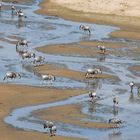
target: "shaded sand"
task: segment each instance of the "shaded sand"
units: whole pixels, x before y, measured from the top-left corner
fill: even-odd
[[[42,9],[38,10],[38,13],[51,15],[55,16],[59,16],[65,19],[73,20],[75,21],[79,21],[83,22],[84,21],[88,22],[92,22],[104,24],[108,24],[120,26],[125,26],[133,28],[138,28],[139,30],[140,24],[140,15],[139,0],[132,1],[130,0],[125,1],[123,0],[90,0],[86,1],[82,0],[45,0],[40,4],[41,8]]]
[[[88,119],[90,116],[83,114],[81,114],[81,106],[79,105],[66,105],[64,106],[52,107],[48,109],[40,110],[42,111],[37,111],[33,113],[34,115],[40,118],[43,118],[45,120],[50,120],[62,122],[71,124],[76,125],[83,127],[90,128],[96,128],[103,129],[115,127],[114,125],[102,122],[92,122],[82,120],[84,121],[81,120],[83,119]]]
[[[37,140],[51,139],[60,140],[67,140],[71,139],[73,140],[77,140],[77,138],[62,137],[58,136],[54,137],[49,137],[47,134],[43,133],[33,132],[29,132],[17,129],[8,125],[3,122],[4,117],[8,115],[11,111],[12,109],[21,107],[23,106],[40,104],[52,102],[65,99],[70,97],[73,96],[74,96],[85,93],[87,92],[83,90],[73,90],[65,89],[67,90],[55,89],[48,89],[31,87],[25,86],[15,85],[11,85],[1,84],[0,87],[0,111],[0,139],[3,140],[15,140],[20,138],[22,140],[30,140],[28,139]]]
[[[35,71],[38,73],[45,74],[50,74],[61,77],[65,77],[76,80],[81,80],[79,81],[83,80],[86,80],[85,76],[85,72],[71,70],[66,68],[61,68],[60,66],[59,70],[57,66],[54,65],[56,64],[45,64],[45,65],[37,67],[35,67]],[[109,79],[115,80],[119,80],[118,79],[116,76],[108,74],[98,74],[94,77],[96,78]]]
[[[85,42],[81,42],[68,44],[52,45],[44,46],[37,48],[37,51],[40,51],[44,53],[51,54],[49,53],[53,54],[57,54],[66,55],[71,56],[69,55],[76,56],[80,56],[93,57],[102,56],[106,56],[111,54],[112,55],[118,55],[123,56],[128,55],[123,51],[122,50],[122,49],[131,47],[124,43],[110,43],[106,42],[92,41],[83,41]],[[101,53],[101,50],[100,52],[98,48],[97,50],[97,45],[101,45],[106,46],[106,50],[107,50],[105,54]]]

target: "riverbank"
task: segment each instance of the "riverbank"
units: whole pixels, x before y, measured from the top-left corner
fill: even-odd
[[[72,1],[66,0],[67,1],[63,0],[42,0],[44,1],[40,4],[41,7],[42,8],[38,10],[38,13],[42,14],[46,14],[56,16],[62,17],[62,18],[75,21],[84,22],[86,21],[87,22],[103,24],[119,26],[124,27],[130,27],[134,29],[139,29],[140,25],[140,15],[139,1],[137,0],[134,2],[130,1],[125,2],[121,0],[115,1],[105,0],[107,1],[99,0],[100,1],[96,0],[85,1],[87,2],[80,0],[77,1],[71,0]]]
[[[18,129],[12,127],[8,125],[3,122],[3,118],[9,114],[14,108],[19,108],[23,106],[40,104],[58,101],[59,100],[67,99],[67,98],[85,93],[87,92],[83,90],[72,90],[67,89],[63,90],[59,89],[54,89],[48,88],[50,89],[32,87],[26,86],[17,85],[9,84],[0,84],[0,90],[2,91],[0,95],[0,127],[0,133],[1,131],[0,139],[9,140],[15,140],[20,137],[21,140],[29,139],[33,139],[36,140],[40,139],[44,140],[44,139],[67,140],[71,139],[72,140],[77,140],[78,138],[61,137],[61,136],[50,137],[48,134],[43,133],[26,131],[22,131]]]

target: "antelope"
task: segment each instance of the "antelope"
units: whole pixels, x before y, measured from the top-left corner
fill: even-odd
[[[23,18],[21,17],[27,18],[27,16],[25,16],[22,10],[23,9],[21,9],[17,11],[16,14],[19,18]]]
[[[33,58],[31,57],[35,58],[35,53],[25,52],[21,54],[22,58],[22,59],[29,58]]]
[[[14,5],[11,5],[11,9],[12,13],[13,14],[16,9]]]
[[[120,127],[120,126],[123,122],[123,121],[117,118],[112,118],[110,119],[109,119],[108,123],[110,123],[116,125],[115,127]]]
[[[49,121],[46,121],[43,125],[44,129],[53,127],[54,125],[54,123]]]
[[[50,136],[55,136],[56,130],[57,132],[57,128],[58,127],[54,126],[50,128]]]
[[[19,73],[15,72],[7,72],[3,79],[4,81],[7,77],[8,80],[8,78],[12,79],[17,77],[21,78],[21,75]]]
[[[80,25],[79,28],[81,30],[88,31],[90,35],[90,32],[91,34],[90,27],[85,25]]]
[[[24,47],[24,46],[28,47],[28,41],[25,39],[17,41],[16,46],[16,50],[18,46],[20,46]]]
[[[101,52],[102,53],[104,54],[106,51],[106,47],[104,46],[98,45],[97,47]]]
[[[56,78],[54,78],[56,77],[50,74],[42,74],[41,77],[43,80],[44,81],[55,81]]]
[[[86,73],[85,76],[87,78],[94,78],[96,74],[102,74],[102,70],[99,68],[89,68]]]
[[[37,63],[42,64],[40,63],[44,62],[44,60],[45,58],[41,56],[37,56],[39,57],[35,57],[33,62],[34,64]]]
[[[46,129],[46,128],[50,130],[50,136],[55,136],[55,134],[57,130],[57,129],[53,122],[47,121],[43,124],[44,129]]]
[[[135,84],[134,83],[133,81],[129,83],[129,85],[131,89],[131,94],[133,92],[133,88]]]
[[[100,98],[100,97],[96,95],[96,92],[89,92],[89,97],[90,97],[92,102],[97,99]]]

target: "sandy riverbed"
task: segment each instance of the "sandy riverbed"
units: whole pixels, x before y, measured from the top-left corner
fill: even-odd
[[[3,123],[2,119],[13,109],[19,107],[36,104],[40,104],[54,101],[59,100],[84,93],[86,92],[82,90],[69,90],[47,89],[31,87],[15,85],[11,85],[1,84],[0,87],[1,91],[0,98],[1,98],[0,105],[0,119],[1,119],[0,123],[1,127],[0,130],[1,132],[0,139],[9,140],[14,140],[20,137],[21,140],[30,139],[53,139],[57,140],[61,139],[61,140],[65,139],[67,140],[72,138],[61,137],[57,136],[53,138],[49,138],[47,134],[42,134],[35,132],[25,132],[9,126]],[[114,1],[117,3],[115,7],[110,8],[109,0],[105,2],[101,5],[97,4],[101,1],[88,1],[86,6],[84,3],[84,9],[82,4],[86,1],[69,1],[69,7],[67,7],[67,1],[58,1],[54,0],[55,3],[46,1],[40,5],[46,8],[38,11],[41,13],[46,13],[63,17],[67,19],[82,21],[102,23],[117,25],[126,26],[130,26],[135,28],[139,27],[140,23],[139,14],[139,6],[136,6],[136,11],[131,5],[132,3],[134,7],[137,3],[130,2],[126,7],[122,2],[120,9],[116,6],[120,6],[121,1]],[[72,71],[66,68],[64,69],[54,70],[55,66],[51,67],[48,71],[48,65],[43,65],[45,66],[36,67],[37,72],[44,73],[49,72],[47,73],[55,74],[58,76],[62,76],[71,78],[78,77],[76,80],[83,80],[84,73],[77,71]],[[77,54],[85,56],[91,56],[91,54],[88,50],[83,52],[82,54],[83,48],[75,48],[75,44],[71,46],[73,50],[70,52],[71,49],[66,48],[64,45],[59,46],[58,45],[45,48],[39,48],[40,51],[45,52],[59,54],[64,54],[68,51],[71,55],[75,53],[77,49]],[[41,117],[45,119],[51,119],[51,115],[46,118],[46,113],[51,112],[53,115],[54,111],[59,117],[59,121],[63,121],[63,118],[67,122],[74,124],[80,125],[85,127],[98,127],[94,125],[88,126],[88,124],[73,121],[69,120],[62,115],[64,113],[60,114],[55,110],[60,109],[65,112],[70,107],[65,107],[52,108],[48,110],[43,110],[41,113]],[[116,35],[112,34],[112,36],[117,37],[122,37],[126,38],[139,39],[139,32],[130,32],[133,34],[128,34],[129,30],[127,33],[123,32]],[[72,113],[73,113],[79,117],[86,117],[78,112],[79,107],[72,105]],[[115,49],[120,48],[125,47],[121,45],[116,45]],[[97,56],[98,52],[99,51],[95,51],[92,55]],[[96,6],[102,6],[103,10],[96,11],[101,8]],[[110,10],[103,9],[108,5]],[[85,43],[80,43],[80,45],[78,46],[85,45]],[[81,13],[80,7],[85,14]],[[108,48],[112,49],[113,47],[114,44]],[[90,6],[92,2],[96,2],[95,3]],[[113,13],[109,16],[110,11]],[[111,15],[117,13],[119,15]],[[104,123],[104,127],[108,127]],[[71,5],[71,2],[76,3]],[[76,14],[75,13],[75,9],[77,9]],[[129,13],[129,9],[132,10]],[[7,42],[9,40],[3,40]],[[113,51],[115,55],[116,51]],[[63,96],[57,96],[58,94]],[[97,9],[92,10],[96,7]],[[105,14],[104,10],[107,12]],[[89,13],[92,11],[94,13]],[[135,37],[136,33],[138,35]],[[65,92],[67,94],[62,94]],[[65,45],[68,46],[70,45]],[[43,111],[43,116],[42,114]]]
[[[61,137],[57,136],[53,138],[50,138],[48,134],[43,134],[35,132],[22,131],[15,128],[11,127],[4,123],[3,122],[3,117],[4,117],[10,113],[12,109],[19,107],[30,105],[46,103],[64,99],[81,94],[86,92],[87,91],[79,90],[72,90],[66,89],[68,90],[54,89],[48,89],[31,87],[25,86],[13,85],[1,84],[0,87],[1,94],[0,95],[0,127],[1,125],[0,130],[1,132],[0,139],[9,140],[15,140],[15,139],[20,137],[21,140],[30,139],[35,139],[33,140],[42,139],[53,139],[57,140],[61,139],[61,140],[65,139],[69,139],[70,138]],[[77,139],[76,137],[76,139],[72,138],[75,140]]]
[[[38,117],[48,120],[52,120],[54,121],[58,120],[57,121],[66,123],[76,125],[87,128],[91,128],[106,129],[114,127],[115,125],[106,123],[104,122],[105,123],[98,122],[94,122],[82,121],[82,119],[87,119],[91,117],[87,115],[81,113],[81,105],[64,105],[66,106],[53,107],[48,109],[35,112],[33,114],[38,116]],[[57,115],[57,118],[56,117]]]

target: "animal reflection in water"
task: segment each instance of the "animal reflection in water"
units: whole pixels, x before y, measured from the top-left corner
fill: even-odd
[[[21,75],[19,73],[15,72],[7,72],[4,77],[3,80],[11,78],[9,79],[13,79],[18,77],[21,78]]]
[[[101,62],[105,62],[106,56],[105,54],[100,54],[99,56],[98,54],[97,61]]]
[[[113,106],[113,111],[112,111],[114,116],[117,116],[119,112],[119,110],[118,106]]]
[[[26,23],[20,19],[18,19],[16,26],[18,28],[26,27]]]
[[[109,140],[116,140],[120,139],[122,132],[121,134],[120,130],[113,129],[113,132],[108,134]]]
[[[132,91],[129,96],[129,102],[134,103],[140,103],[140,93],[134,94]]]
[[[124,122],[125,121],[120,120],[122,119],[116,118],[112,118],[108,120],[109,125],[110,124],[114,124],[114,128],[118,128],[121,127]]]
[[[85,41],[88,40],[86,41],[90,40],[91,36],[91,34],[82,34],[82,36],[80,36],[80,40],[83,41],[83,40]]]
[[[54,124],[53,122],[47,121],[43,124],[44,130],[45,128],[48,132],[49,129],[50,135],[51,136],[55,136],[56,134],[57,128]]]
[[[100,105],[95,102],[94,104],[92,103],[93,104],[89,104],[89,108],[88,109],[89,113],[93,114],[94,113],[96,112],[96,108]]]

